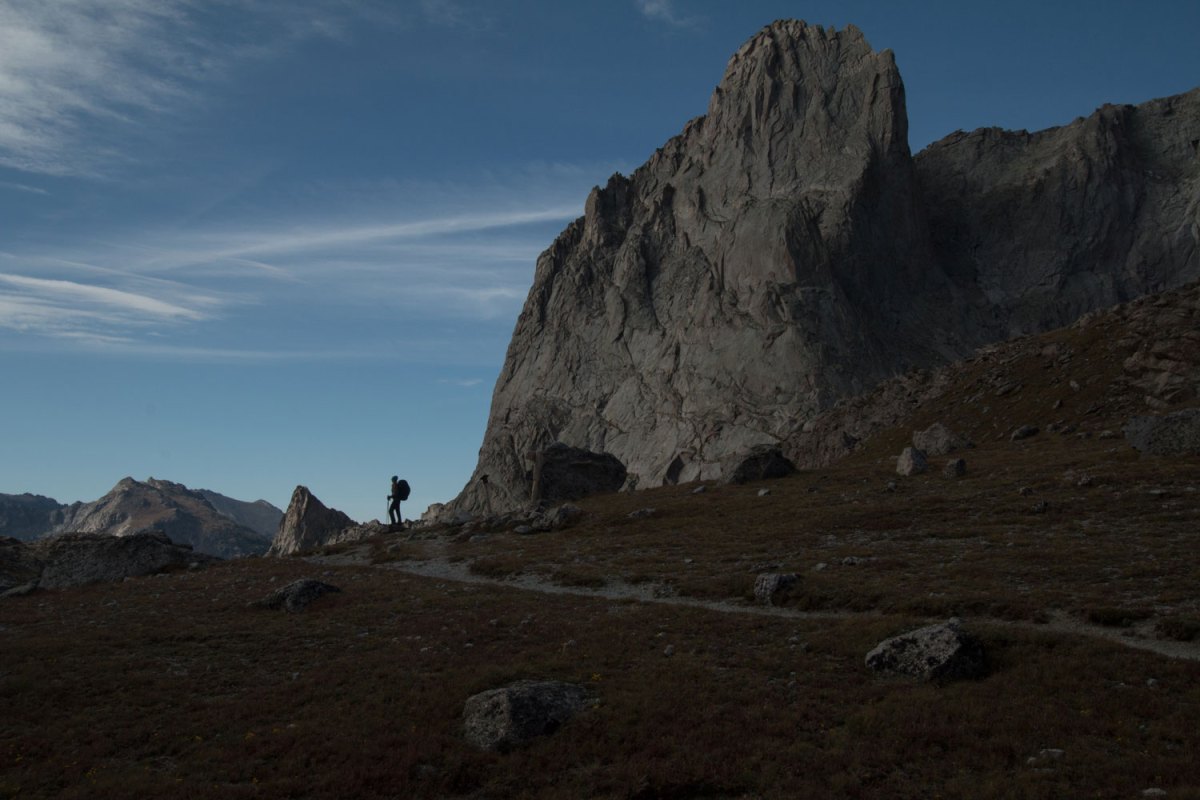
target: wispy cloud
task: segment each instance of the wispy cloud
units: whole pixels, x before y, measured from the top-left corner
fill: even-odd
[[[69,305],[82,303],[91,306],[112,309],[120,313],[132,313],[155,318],[199,320],[206,316],[200,312],[144,295],[103,287],[62,280],[50,280],[0,273],[0,284],[7,284],[25,292],[28,296],[50,304]]]
[[[23,192],[47,196],[51,193],[44,189],[20,183],[5,181],[0,181],[0,187],[3,187]]]
[[[139,120],[173,114],[201,102],[205,90],[251,61],[275,58],[304,40],[345,38],[349,19],[369,15],[375,20],[402,19],[385,4],[297,0],[293,2],[234,0],[206,3],[182,0],[6,0],[0,6],[0,166],[49,175],[96,175],[134,156],[120,142],[137,130]]]
[[[638,10],[649,19],[665,23],[673,27],[685,28],[695,26],[698,21],[694,18],[681,15],[675,9],[673,0],[635,0]]]

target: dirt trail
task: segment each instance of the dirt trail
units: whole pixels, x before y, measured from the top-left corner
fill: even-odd
[[[467,561],[451,561],[440,554],[425,560],[412,560],[371,564],[369,547],[362,547],[327,556],[309,556],[307,562],[328,566],[367,566],[441,580],[550,594],[697,608],[720,613],[800,619],[850,619],[882,616],[877,612],[830,611],[804,611],[786,607],[751,605],[739,602],[702,600],[673,594],[664,585],[646,583],[632,584],[611,578],[603,587],[564,586],[533,574],[523,573],[502,578],[483,576],[471,572]],[[1200,642],[1182,642],[1152,638],[1152,622],[1125,629],[1113,628],[1090,624],[1060,612],[1045,623],[1014,621],[981,616],[970,618],[973,622],[1017,628],[1044,633],[1049,632],[1094,638],[1173,658],[1200,661]],[[436,542],[433,549],[444,550],[444,543]]]

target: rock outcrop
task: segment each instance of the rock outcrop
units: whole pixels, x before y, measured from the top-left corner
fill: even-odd
[[[267,556],[280,556],[350,540],[342,534],[348,530],[358,528],[357,523],[341,511],[327,507],[304,486],[297,486],[275,536],[267,552]]]
[[[188,545],[175,543],[159,530],[118,536],[92,533],[69,533],[29,543],[21,543],[11,539],[0,539],[0,593],[19,584],[32,585],[44,589],[59,589],[97,582],[109,582],[176,569],[183,569],[216,561],[215,557],[195,552]]]
[[[58,522],[47,534],[53,536],[65,533],[97,533],[120,537],[148,531],[163,531],[172,541],[189,545],[198,552],[228,558],[263,553],[270,541],[254,530],[232,520],[215,509],[203,494],[178,483],[150,478],[143,482],[127,477],[118,482],[108,494],[91,503],[77,503],[61,508],[56,517]]]
[[[474,746],[487,751],[504,751],[524,744],[537,737],[551,734],[584,706],[588,693],[582,686],[555,681],[531,681],[525,680],[474,695],[465,702],[463,714],[465,738]]]
[[[342,592],[340,588],[314,579],[300,579],[275,590],[262,600],[252,604],[258,607],[276,610],[283,610],[289,613],[299,613],[304,611],[317,599],[325,594]]]
[[[904,88],[890,51],[874,52],[857,28],[835,31],[786,20],[762,30],[733,56],[704,116],[694,120],[629,177],[615,176],[589,196],[584,213],[542,254],[495,389],[478,467],[463,491],[443,513],[499,511],[525,506],[532,497],[533,456],[554,441],[617,457],[638,487],[720,477],[723,462],[758,445],[782,445],[791,457],[817,413],[898,373],[962,356],[982,343],[1069,322],[1085,311],[1200,277],[1200,90],[1136,107],[1106,107],[1087,119],[1039,134],[986,131],[949,136],[914,159],[908,149]],[[856,439],[844,430],[820,445],[828,455],[853,449]]]
[[[1175,456],[1200,455],[1200,408],[1193,408],[1159,416],[1139,416],[1131,418],[1125,426],[1124,431],[1127,441],[1140,452],[1151,455]]]
[[[979,640],[962,630],[960,623],[953,619],[947,622],[915,630],[883,641],[867,654],[865,661],[867,667],[881,673],[940,682],[983,677],[987,670],[985,652]]]

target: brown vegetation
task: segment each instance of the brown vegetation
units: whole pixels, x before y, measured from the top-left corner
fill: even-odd
[[[583,500],[584,520],[565,531],[521,535],[485,526],[392,535],[295,559],[249,559],[195,571],[5,600],[0,607],[0,797],[752,797],[973,798],[1132,797],[1157,786],[1174,798],[1200,796],[1200,566],[1195,547],[1200,521],[1200,458],[1144,458],[1109,434],[1146,403],[1122,376],[1118,332],[1085,326],[1022,342],[962,366],[944,394],[834,467],[760,485],[671,487]],[[460,736],[460,715],[467,696],[523,677],[587,683],[597,702],[552,736],[505,755],[477,753]],[[949,615],[961,615],[987,648],[992,673],[983,679],[938,687],[881,679],[866,671],[862,658],[880,639]],[[965,478],[944,478],[936,457],[928,474],[901,479],[892,462],[912,434],[937,420],[975,440]],[[315,577],[343,588],[296,616],[246,606],[299,577]],[[779,610],[752,606],[753,577],[767,570],[801,575]],[[1026,423],[1043,432],[1014,443],[1008,433]],[[408,570],[444,565],[444,577],[419,577]],[[1125,647],[1121,642],[1157,647],[1182,659]]]

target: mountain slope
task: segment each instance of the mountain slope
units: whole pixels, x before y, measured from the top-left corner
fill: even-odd
[[[269,540],[250,528],[240,525],[218,512],[200,492],[194,492],[181,484],[150,478],[144,483],[128,477],[123,479],[105,496],[91,503],[77,503],[63,509],[63,520],[51,531],[51,535],[70,532],[87,533],[103,533],[118,536],[154,530],[164,531],[174,542],[190,544],[196,551],[226,558],[262,553],[271,544]]]

